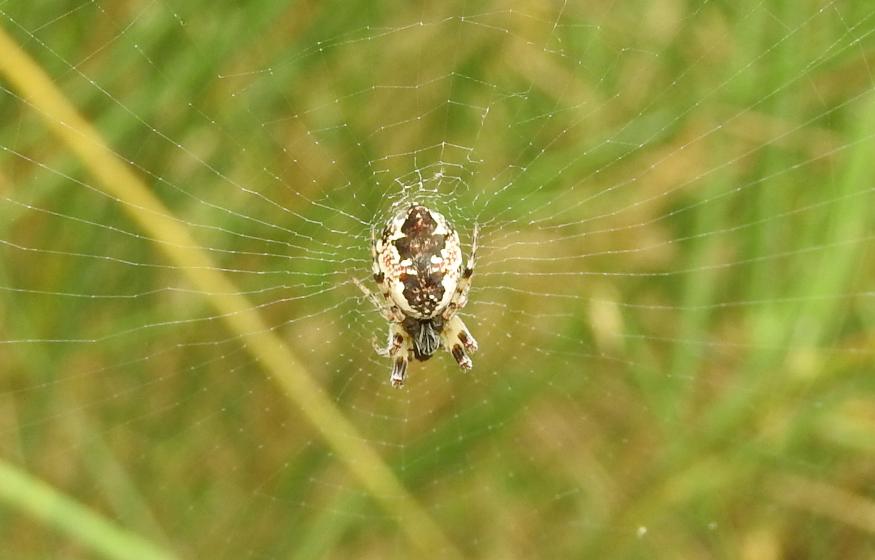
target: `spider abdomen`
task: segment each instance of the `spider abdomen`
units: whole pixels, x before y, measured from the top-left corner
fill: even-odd
[[[406,210],[396,215],[386,227],[377,247],[377,274],[383,274],[392,300],[408,316],[423,319],[435,317],[447,307],[456,289],[462,264],[462,255],[458,235],[442,215],[420,205],[413,205]]]

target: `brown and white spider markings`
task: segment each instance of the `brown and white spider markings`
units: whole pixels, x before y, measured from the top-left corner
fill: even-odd
[[[457,313],[467,302],[476,259],[478,227],[474,228],[470,260],[464,265],[459,235],[444,216],[420,204],[414,203],[397,213],[388,221],[378,239],[372,230],[372,254],[374,279],[379,286],[382,298],[370,291],[358,279],[352,279],[390,324],[387,347],[376,347],[378,354],[392,358],[393,364],[390,380],[393,386],[403,386],[410,358],[426,361],[441,347],[448,350],[463,370],[470,370],[473,364],[469,354],[476,352],[479,346]]]

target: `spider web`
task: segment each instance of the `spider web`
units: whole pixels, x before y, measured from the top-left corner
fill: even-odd
[[[644,3],[439,3],[428,7],[373,4],[224,5],[158,2],[0,3],[3,27],[37,60],[234,283],[454,542],[475,557],[686,557],[857,556],[872,554],[871,443],[873,345],[872,238],[873,8],[864,2],[661,2]],[[188,557],[407,557],[399,524],[376,505],[249,355],[245,340],[229,333],[204,296],[130,218],[131,204],[107,194],[40,122],[40,112],[6,82],[0,82],[0,246],[0,370],[3,455],[120,523]],[[470,301],[461,315],[481,346],[468,375],[445,352],[426,363],[412,363],[404,390],[389,386],[390,363],[372,351],[388,327],[350,280],[369,281],[371,231],[412,200],[436,208],[459,229],[467,256],[475,223],[482,233]],[[2,541],[9,555],[88,557],[88,551],[27,519],[7,516]]]

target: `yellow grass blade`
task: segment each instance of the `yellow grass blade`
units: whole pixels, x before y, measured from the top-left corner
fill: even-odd
[[[247,349],[269,373],[292,403],[307,419],[370,494],[395,518],[413,545],[422,552],[448,557],[460,555],[439,527],[403,486],[391,470],[312,378],[295,355],[273,332],[234,285],[218,271],[206,252],[198,246],[186,228],[170,217],[170,212],[136,174],[106,146],[98,132],[81,116],[40,67],[0,27],[0,71],[39,112],[51,129],[74,152],[107,192],[126,202],[132,218],[151,236],[162,242],[160,246],[170,261],[178,265],[192,283],[206,294],[231,331],[245,339]]]

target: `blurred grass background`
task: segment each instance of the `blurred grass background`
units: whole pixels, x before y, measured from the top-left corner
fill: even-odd
[[[240,4],[134,2],[30,3],[1,3],[2,24],[206,249],[276,332],[304,359],[310,372],[465,556],[490,558],[867,558],[875,554],[872,201],[875,116],[873,8],[864,0],[835,2],[440,3],[252,2]],[[0,417],[3,457],[134,534],[185,557],[404,558],[412,555],[399,524],[366,493],[218,319],[208,300],[130,218],[130,207],[90,189],[99,185],[6,80],[0,93],[0,286]],[[461,378],[445,357],[416,368],[405,391],[388,388],[388,363],[372,355],[371,338],[386,328],[347,282],[350,275],[367,276],[369,223],[384,218],[399,186],[445,172],[435,203],[458,224],[466,242],[474,220],[484,224],[483,247],[467,321],[482,347],[472,376]],[[0,509],[0,552],[13,558],[92,557],[86,545],[8,506]]]

